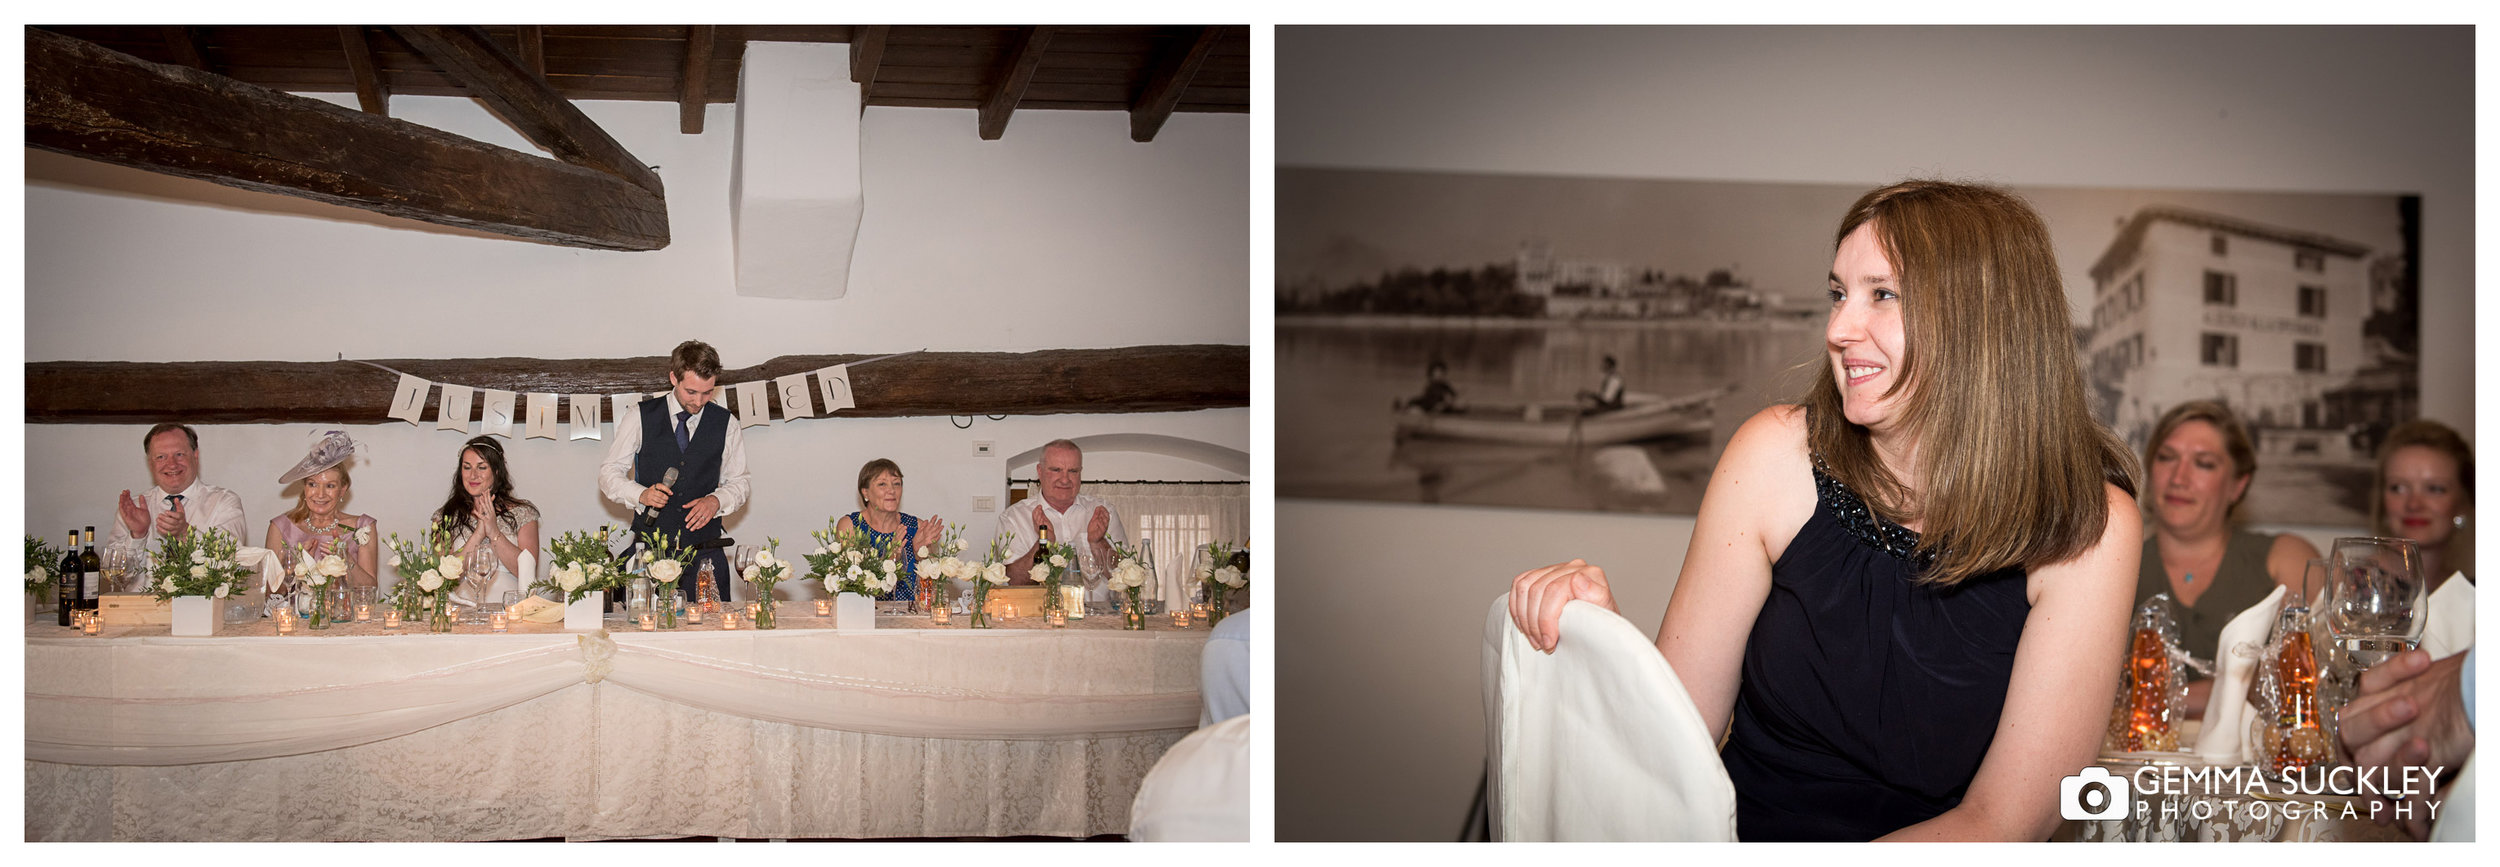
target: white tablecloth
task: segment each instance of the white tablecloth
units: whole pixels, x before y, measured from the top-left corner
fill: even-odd
[[[1096,624],[1069,630],[884,629],[850,634],[804,628],[808,618],[785,616],[785,629],[572,635],[538,627],[516,634],[374,635],[363,625],[319,635],[171,639],[160,627],[91,638],[32,626],[27,644],[27,840],[430,840],[651,836],[824,837],[1090,835],[1123,832],[1138,783],[1164,751],[1195,727],[1201,629],[1122,632]]]

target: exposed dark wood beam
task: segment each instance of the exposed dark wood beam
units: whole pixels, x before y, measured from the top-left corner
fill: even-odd
[[[678,100],[681,134],[698,135],[703,131],[708,73],[714,45],[716,26],[698,25],[689,27]]]
[[[539,77],[532,75],[473,26],[397,25],[393,29],[531,141],[550,151],[560,160],[610,173],[655,194],[664,193],[660,177]]]
[[[519,54],[518,58],[523,68],[536,77],[544,81],[546,74],[543,27],[538,25],[517,25],[516,29],[517,43]]]
[[[1028,88],[1056,29],[1051,26],[1037,26],[1025,29],[1001,74],[998,84],[984,99],[978,111],[979,137],[984,140],[997,140],[1001,138],[1010,116]]]
[[[861,366],[850,371],[858,406],[836,414],[844,417],[1160,412],[1248,406],[1250,348],[1237,345],[1161,345],[1109,349],[1049,350],[1021,353],[920,353]],[[304,423],[385,424],[397,380],[391,373],[353,362],[35,362],[26,364],[26,423]],[[526,393],[605,394],[665,391],[665,357],[612,359],[377,359],[373,361],[432,381]],[[724,386],[773,378],[875,357],[854,355],[781,356],[758,366],[723,371],[718,380]],[[431,419],[437,395],[429,398],[426,418]],[[569,403],[559,421],[569,422]]]
[[[1219,38],[1219,27],[1201,26],[1186,51],[1168,59],[1148,77],[1147,83],[1130,109],[1132,141],[1150,142],[1177,107],[1185,90],[1211,53]]]
[[[669,242],[666,206],[662,196],[613,175],[178,66],[152,63],[54,32],[26,29],[26,142],[30,147],[250,190],[301,197],[390,215],[571,246],[634,250],[660,249]]]
[[[181,65],[203,71],[211,71],[207,64],[205,47],[197,30],[190,26],[167,25],[159,28],[163,40],[177,62]]]
[[[360,105],[367,113],[388,117],[389,84],[380,77],[378,64],[362,25],[344,25],[338,27],[342,48],[353,76]]]
[[[863,25],[856,30],[850,44],[851,79],[861,88],[864,109],[867,90],[875,81],[891,29],[889,25]]]

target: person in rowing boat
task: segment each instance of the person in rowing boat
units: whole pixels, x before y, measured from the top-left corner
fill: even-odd
[[[1448,365],[1441,359],[1435,358],[1429,364],[1427,370],[1428,382],[1422,394],[1412,398],[1398,400],[1392,406],[1398,409],[1415,408],[1429,414],[1453,413],[1461,410],[1457,393],[1447,380]]]
[[[1618,363],[1615,356],[1608,355],[1603,358],[1601,381],[1595,391],[1581,390],[1576,397],[1584,415],[1621,409],[1625,406],[1624,385],[1618,371]]]

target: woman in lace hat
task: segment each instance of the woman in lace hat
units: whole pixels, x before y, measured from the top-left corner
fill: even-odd
[[[494,436],[480,435],[466,441],[448,498],[433,517],[450,522],[456,553],[461,556],[467,572],[454,596],[474,604],[500,605],[506,593],[522,590],[529,583],[528,576],[519,576],[521,554],[528,552],[534,564],[539,558],[539,513],[531,502],[515,497],[503,447]]]
[[[2045,839],[2059,823],[2058,782],[2094,761],[2121,666],[2141,533],[2133,492],[2134,458],[2089,412],[2067,304],[2047,228],[2027,204],[1999,188],[1910,180],[1865,194],[1840,222],[1830,277],[1825,356],[1803,401],[1762,410],[1732,435],[1708,485],[1656,643],[1705,720],[1734,790],[1740,840]],[[1576,599],[1614,608],[1603,569],[1574,559],[1515,578],[1510,616],[1536,648],[1553,649],[1564,603]]]
[[[291,567],[299,553],[307,553],[318,562],[335,553],[346,563],[348,573],[338,578],[348,587],[376,587],[379,527],[373,517],[343,512],[353,487],[347,465],[357,446],[343,430],[318,431],[307,456],[278,479],[282,486],[303,482],[297,507],[270,521],[263,546],[281,553],[281,558]]]

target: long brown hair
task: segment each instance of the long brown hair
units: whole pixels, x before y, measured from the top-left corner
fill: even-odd
[[[2098,541],[2107,524],[2106,482],[2135,493],[2136,462],[2120,440],[2092,416],[2084,387],[2067,300],[2046,226],[2026,203],[2002,189],[1932,180],[1911,180],[1869,192],[1852,205],[1835,234],[1835,247],[1860,226],[1871,224],[1901,288],[1905,344],[1894,391],[1902,395],[1901,422],[1917,443],[1915,469],[1922,490],[1913,490],[1883,466],[1864,427],[1848,422],[1828,362],[1806,393],[1810,446],[1834,476],[1866,498],[1870,507],[1896,522],[1921,522],[1920,553],[1933,558],[1920,580],[1942,586],[2006,567],[2046,565],[2075,557]]]

